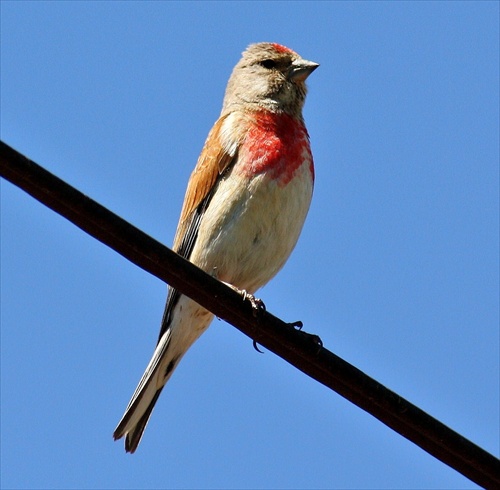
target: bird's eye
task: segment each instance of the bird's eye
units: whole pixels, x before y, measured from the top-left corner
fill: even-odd
[[[267,69],[271,69],[275,67],[276,66],[276,62],[274,60],[270,59],[268,59],[261,61],[260,64]]]

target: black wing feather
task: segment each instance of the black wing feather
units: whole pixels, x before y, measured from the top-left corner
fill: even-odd
[[[212,189],[200,203],[192,214],[187,230],[178,249],[174,251],[189,261],[189,259],[195,244],[202,219],[213,195],[218,186],[223,175],[219,175]],[[179,291],[169,285],[166,303],[162,320],[158,343],[165,331],[169,328],[172,312],[181,295]]]

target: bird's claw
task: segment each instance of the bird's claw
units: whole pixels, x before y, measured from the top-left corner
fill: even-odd
[[[302,330],[303,326],[303,322],[301,321],[295,321],[297,322],[292,322],[288,324],[290,326],[299,331]]]
[[[244,302],[248,299],[252,307],[254,317],[257,317],[259,313],[266,310],[265,304],[261,299],[257,298],[252,294],[243,289],[241,290],[229,283],[225,282],[225,284],[241,295]]]
[[[294,322],[288,323],[289,326],[293,328],[301,334],[305,340],[306,339],[316,346],[318,348],[318,352],[320,351],[323,346],[323,343],[321,339],[318,335],[314,334],[312,334],[302,331],[303,325],[302,321],[298,321]]]
[[[255,340],[253,340],[253,346],[256,351],[262,354],[265,353],[259,349],[258,346],[257,341]]]
[[[323,343],[321,339],[318,335],[313,334],[309,334],[311,335],[311,339],[320,349],[323,347]]]
[[[252,307],[254,317],[257,317],[260,312],[262,311],[266,311],[266,308],[264,302],[260,299],[249,293],[245,290],[240,291],[241,295],[242,293],[243,301],[245,301],[248,299]]]
[[[244,302],[248,299],[251,305],[254,318],[257,318],[260,313],[267,310],[266,309],[264,302],[260,299],[249,293],[245,290],[240,290],[234,286],[228,283],[225,283],[241,295]],[[257,341],[253,339],[253,346],[256,351],[260,353],[264,353],[258,347]]]

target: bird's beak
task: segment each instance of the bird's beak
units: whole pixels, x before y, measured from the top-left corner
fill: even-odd
[[[288,71],[287,78],[292,81],[298,81],[302,82],[306,80],[309,75],[320,65],[314,62],[302,59],[298,59],[293,61]]]

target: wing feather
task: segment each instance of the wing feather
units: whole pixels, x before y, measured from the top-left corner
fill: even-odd
[[[222,116],[214,125],[208,136],[195,168],[189,180],[182,210],[173,244],[173,250],[188,260],[196,242],[201,221],[219,181],[227,170],[233,166],[237,156],[235,151],[228,150],[228,146],[223,144],[222,132],[224,123],[228,116]],[[166,304],[162,320],[158,342],[169,327],[171,314],[180,296],[179,290],[169,287]]]
[[[214,125],[208,136],[197,163],[188,183],[183,206],[180,217],[174,241],[173,250],[178,252],[188,229],[192,221],[193,215],[197,208],[211,192],[219,176],[222,175],[234,160],[235,155],[229,153],[223,142],[221,135],[222,127],[228,116],[222,116]],[[183,256],[188,258],[188,254]]]

